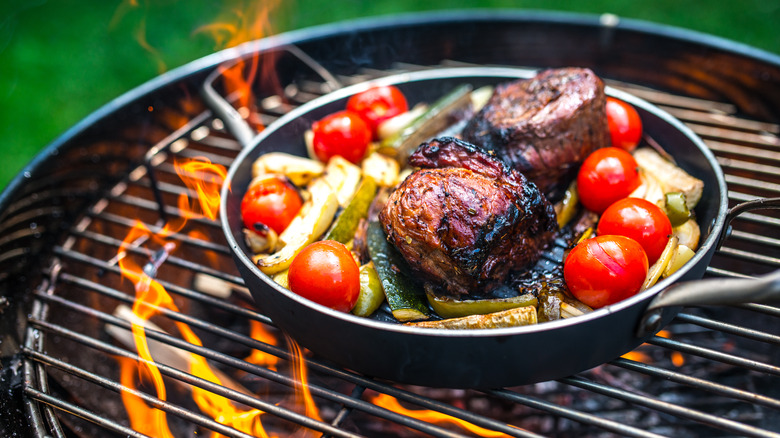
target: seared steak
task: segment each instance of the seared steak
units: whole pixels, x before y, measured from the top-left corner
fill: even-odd
[[[464,127],[462,139],[496,152],[538,186],[541,191],[552,201],[557,201],[575,176],[582,161],[595,149],[611,145],[606,118],[606,101],[603,82],[590,69],[576,68],[544,70],[533,78],[498,85],[488,104]]]
[[[537,261],[557,226],[553,207],[532,183],[497,157],[475,146],[453,138],[441,138],[421,145],[409,158],[410,164],[421,168],[410,175],[390,196],[379,217],[389,240],[427,283],[442,292],[457,296],[486,293],[504,283],[511,271],[526,267]]]

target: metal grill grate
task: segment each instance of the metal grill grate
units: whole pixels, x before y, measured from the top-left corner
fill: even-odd
[[[159,367],[171,389],[167,401],[158,399],[148,387],[135,391],[119,382],[117,357],[139,360],[138,354],[107,336],[106,327],[127,331],[131,324],[113,313],[118,305],[133,306],[133,285],[120,277],[117,254],[121,241],[137,218],[153,231],[182,215],[175,202],[179,194],[193,195],[180,181],[173,168],[174,159],[204,156],[227,167],[240,148],[208,111],[179,111],[188,121],[175,130],[165,123],[171,118],[161,115],[152,128],[145,162],[113,187],[109,196],[95,201],[81,220],[58,243],[45,280],[37,290],[24,348],[24,391],[33,428],[38,436],[146,436],[130,428],[119,393],[130,390],[168,415],[176,437],[214,431],[229,437],[251,436],[206,417],[191,400],[189,387],[198,387],[264,413],[266,431],[284,436],[305,428],[326,436],[472,436],[472,432],[456,425],[394,413],[372,402],[374,394],[390,395],[409,408],[431,410],[508,436],[716,436],[721,435],[778,436],[780,399],[779,336],[771,332],[780,319],[779,308],[754,304],[724,309],[687,309],[668,327],[665,337],[656,336],[627,358],[621,358],[577,376],[522,387],[480,391],[409,387],[370,379],[307,356],[309,387],[322,419],[307,416],[290,398],[297,386],[292,349],[269,319],[253,310],[216,221],[195,220],[169,238],[178,246],[163,262],[141,242],[122,256],[154,269],[156,277],[173,297],[180,312],[165,311],[154,321],[175,334],[174,322],[188,324],[204,342],[200,347],[173,335],[149,330],[147,336],[163,348],[198,354],[240,385],[216,384],[194,376],[183,361],[171,359]],[[731,202],[780,194],[780,126],[741,119],[731,106],[674,96],[624,84],[613,84],[661,106],[688,124],[711,147],[727,174]],[[780,268],[780,241],[776,237],[780,219],[769,214],[741,215],[728,242],[716,255],[707,272],[709,276],[745,277]],[[326,85],[307,80],[285,86],[286,102],[302,102],[317,96]],[[283,99],[265,99],[261,118],[267,123],[291,108],[273,105]],[[279,358],[276,368],[243,360],[255,349]],[[248,328],[257,323],[276,335],[277,344],[253,339]],[[392,72],[372,70],[338,80],[347,83]],[[419,67],[399,64],[401,70]]]

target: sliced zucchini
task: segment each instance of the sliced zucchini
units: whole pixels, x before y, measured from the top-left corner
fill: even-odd
[[[347,206],[342,210],[325,236],[325,240],[334,240],[345,244],[353,238],[361,218],[365,218],[372,202],[376,195],[377,190],[377,186],[372,177],[365,177]]]
[[[351,312],[358,316],[367,317],[374,313],[385,300],[385,296],[382,287],[381,281],[373,265],[370,261],[369,263],[361,266],[359,270],[360,282],[360,292],[356,303]]]
[[[317,178],[308,187],[310,198],[304,205],[288,227],[279,236],[279,240],[285,245],[278,251],[269,255],[258,255],[253,258],[259,269],[268,275],[275,274],[288,268],[294,257],[307,245],[312,242],[324,233],[330,225],[339,206],[336,193],[323,178]]]
[[[367,245],[372,262],[380,279],[385,296],[394,317],[403,322],[430,318],[430,312],[422,290],[416,287],[409,276],[409,269],[402,257],[391,245],[387,240],[384,232],[380,223],[373,220],[368,226],[367,237]]]
[[[535,307],[519,307],[488,314],[480,315],[473,315],[457,318],[439,320],[423,321],[408,323],[407,325],[419,327],[430,328],[458,330],[469,329],[487,329],[513,327],[536,324],[537,322],[537,315]]]
[[[500,311],[518,307],[529,306],[535,307],[537,304],[537,299],[533,294],[529,293],[510,298],[496,299],[462,300],[457,300],[446,297],[440,297],[428,292],[426,294],[428,302],[436,313],[443,318],[454,318],[482,314],[494,313]]]

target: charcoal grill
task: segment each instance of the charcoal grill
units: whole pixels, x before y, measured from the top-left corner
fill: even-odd
[[[0,286],[2,294],[0,429],[4,436],[148,436],[131,429],[119,393],[128,390],[117,373],[117,358],[138,359],[138,354],[107,333],[128,328],[129,322],[114,315],[118,304],[133,305],[133,285],[119,276],[118,258],[133,259],[173,295],[179,312],[167,311],[154,321],[172,334],[174,321],[188,324],[204,342],[199,347],[160,330],[147,333],[161,348],[195,352],[239,385],[215,384],[191,375],[186,365],[173,360],[159,366],[170,388],[164,401],[143,385],[136,394],[166,413],[175,437],[216,431],[226,436],[250,436],[205,416],[191,400],[189,388],[199,387],[264,412],[266,431],[284,436],[306,429],[325,436],[472,436],[460,426],[391,411],[375,403],[377,394],[395,397],[407,408],[429,410],[512,436],[776,436],[780,427],[779,308],[763,305],[685,309],[668,328],[634,352],[576,376],[527,386],[486,390],[453,390],[401,385],[362,376],[307,355],[308,387],[320,414],[307,414],[289,400],[299,385],[292,372],[295,347],[251,306],[216,220],[196,219],[168,239],[178,247],[170,255],[149,242],[140,242],[118,257],[120,243],[137,219],[154,231],[182,215],[175,201],[180,193],[193,195],[173,170],[174,159],[204,156],[226,167],[238,153],[241,139],[205,106],[199,93],[205,80],[222,65],[254,57],[274,71],[275,81],[254,81],[251,109],[236,104],[236,114],[268,124],[291,109],[339,86],[402,71],[464,65],[495,65],[533,68],[575,65],[592,68],[611,85],[634,93],[680,118],[706,141],[726,173],[731,203],[779,195],[780,186],[780,58],[742,45],[688,31],[607,17],[514,11],[466,12],[381,18],[315,28],[257,41],[201,59],[146,84],[113,101],[71,129],[41,153],[0,197]],[[744,214],[732,223],[733,232],[707,268],[707,277],[752,277],[780,268],[780,219],[772,211]],[[255,349],[279,358],[275,366],[243,360]],[[253,339],[250,326],[263,326],[277,341]]]

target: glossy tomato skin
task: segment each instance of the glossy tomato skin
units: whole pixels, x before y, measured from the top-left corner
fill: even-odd
[[[611,97],[607,97],[606,106],[607,120],[613,147],[618,147],[630,152],[638,145],[641,139],[643,128],[640,116],[633,106],[621,100]]]
[[[348,312],[355,306],[360,290],[359,269],[352,255],[345,245],[332,240],[316,241],[307,246],[293,259],[288,272],[289,289],[296,294],[333,309],[344,312]]]
[[[339,155],[351,162],[358,163],[364,156],[372,137],[371,130],[364,120],[356,113],[344,110],[331,114],[318,121],[314,122],[312,126],[313,135],[313,150],[319,160],[326,162],[335,155]]]
[[[672,225],[665,213],[660,207],[644,199],[634,198],[624,198],[613,203],[602,213],[597,230],[598,235],[613,234],[629,237],[635,240],[642,246],[646,253],[650,264],[655,263],[662,253],[672,232]]]
[[[579,243],[568,255],[564,264],[564,278],[568,288],[577,299],[593,308],[600,308],[633,296],[640,290],[648,271],[647,256],[639,243],[625,236],[601,235]]]
[[[384,121],[407,111],[408,111],[408,104],[406,99],[402,92],[395,86],[390,85],[386,86],[378,86],[352,96],[347,103],[347,110],[351,111],[359,115],[369,126],[375,138],[378,126]]]
[[[293,184],[288,181],[277,178],[266,178],[252,183],[242,199],[241,208],[242,219],[245,226],[250,230],[261,231],[259,223],[272,229],[278,234],[283,231],[297,214],[302,205],[302,198]]]
[[[616,201],[626,197],[641,184],[637,162],[630,153],[622,149],[613,147],[605,147],[595,151],[588,156],[583,163],[577,175],[577,185],[581,203],[590,210],[597,213],[601,213],[610,205]]]

